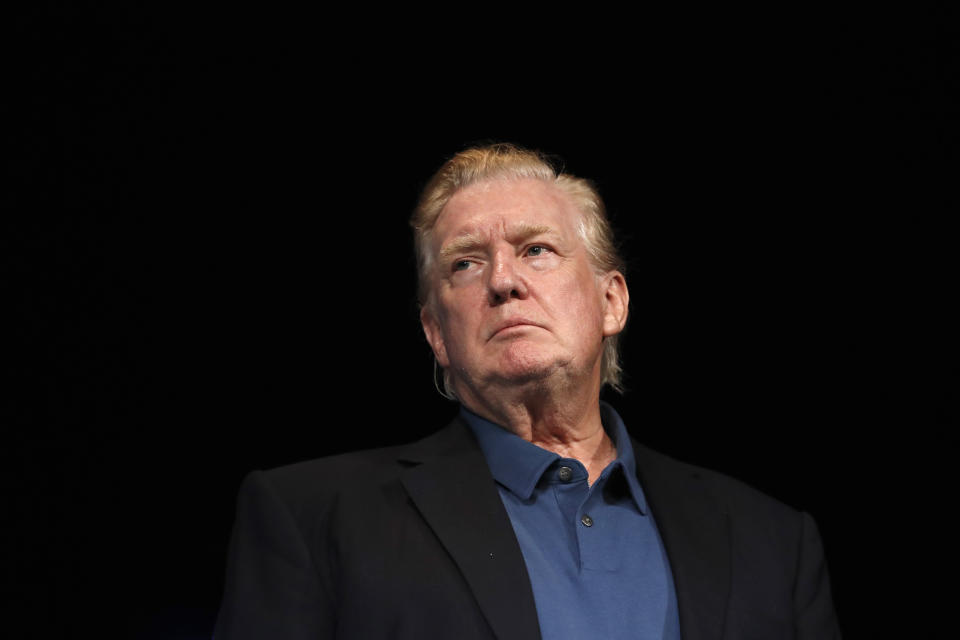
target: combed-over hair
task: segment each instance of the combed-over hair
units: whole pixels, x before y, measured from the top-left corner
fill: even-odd
[[[615,270],[625,273],[625,265],[617,251],[603,201],[592,183],[588,180],[559,172],[543,154],[508,143],[498,143],[486,146],[469,148],[453,156],[433,175],[424,188],[410,221],[413,228],[418,271],[418,297],[421,305],[428,306],[432,303],[429,273],[433,260],[430,248],[432,231],[443,209],[456,192],[472,184],[495,179],[538,179],[553,184],[570,196],[581,215],[578,230],[595,269],[600,275]],[[618,391],[622,391],[617,334],[605,338],[601,367],[601,382]],[[455,398],[448,371],[443,371],[444,395],[451,399]]]

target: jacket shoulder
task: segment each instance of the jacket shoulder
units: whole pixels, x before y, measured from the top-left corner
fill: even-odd
[[[328,503],[346,490],[379,484],[397,477],[400,469],[397,460],[404,447],[398,446],[352,452],[308,460],[265,470],[251,472],[247,477],[259,476],[258,480],[267,486],[279,502],[283,503],[295,518],[306,510],[313,510],[316,505]]]
[[[418,441],[408,444],[350,452],[308,460],[248,474],[245,484],[253,478],[268,487],[271,492],[296,518],[305,513],[315,513],[318,505],[331,505],[343,496],[362,500],[374,493],[382,493],[385,487],[395,485],[404,470],[420,461],[448,452],[471,446],[472,435],[463,423],[455,419],[444,428]]]
[[[728,550],[730,595],[726,605],[726,632],[735,637],[783,637],[840,639],[832,602],[830,583],[822,544],[816,524],[812,517],[727,474],[680,461],[642,446],[636,446],[638,470],[644,482],[648,480],[665,513],[685,512],[687,517],[669,519],[672,524],[695,525],[711,522],[701,510],[722,513],[722,519],[712,518],[713,523],[723,522],[724,526],[711,528],[710,535],[723,536],[723,548]],[[682,542],[689,538],[689,531],[663,530],[668,547],[671,539]],[[699,567],[689,572],[697,576],[693,583],[700,579]],[[689,551],[692,547],[681,545],[677,549]],[[702,536],[697,544],[710,544]]]
[[[751,519],[761,519],[765,516],[771,519],[794,523],[798,521],[800,514],[798,510],[771,496],[743,481],[724,473],[678,460],[668,455],[635,443],[637,454],[638,464],[646,467],[659,481],[673,484],[679,488],[692,480],[709,492],[723,510],[732,516],[749,515]]]

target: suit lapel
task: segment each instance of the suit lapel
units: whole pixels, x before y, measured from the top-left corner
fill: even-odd
[[[522,554],[484,457],[467,426],[456,419],[453,424],[436,436],[408,449],[404,461],[420,463],[403,471],[401,480],[412,500],[460,569],[497,638],[504,640],[528,640],[541,638],[532,590]]]
[[[401,480],[412,500],[462,572],[496,637],[502,640],[528,640],[540,638],[535,602],[522,554],[484,458],[467,426],[456,419],[447,429],[407,449],[402,461],[416,464],[402,471]],[[669,559],[675,585],[683,640],[717,640],[722,637],[730,584],[730,538],[727,515],[695,470],[633,442],[640,482],[654,516]]]
[[[682,639],[687,640],[714,640],[722,637],[730,583],[730,544],[727,516],[722,507],[709,492],[695,470],[633,442],[640,481],[652,511],[669,559],[677,595]]]

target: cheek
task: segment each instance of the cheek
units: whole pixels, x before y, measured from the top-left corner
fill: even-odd
[[[444,329],[444,334],[447,338],[448,350],[462,351],[464,346],[468,343],[473,335],[480,329],[479,316],[477,312],[467,305],[469,303],[455,298],[444,300],[444,310],[442,316],[442,321]]]
[[[592,281],[588,282],[578,281],[566,281],[553,289],[552,306],[561,316],[573,319],[582,326],[591,326],[602,322],[603,309],[601,298]]]

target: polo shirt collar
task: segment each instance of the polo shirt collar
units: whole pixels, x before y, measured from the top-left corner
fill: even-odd
[[[494,479],[523,500],[529,500],[544,473],[551,464],[561,459],[559,455],[537,446],[523,439],[504,428],[477,415],[461,405],[460,414],[474,432]],[[636,474],[636,465],[630,437],[620,416],[609,404],[601,401],[600,406],[602,424],[617,450],[617,457],[608,469],[621,466],[631,495],[640,513],[647,514],[647,505]]]
[[[477,415],[461,405],[460,409],[461,415],[473,431],[490,469],[493,478],[523,500],[529,500],[545,470],[555,461],[561,459],[558,455],[535,445],[523,439],[504,428]]]
[[[620,416],[612,406],[601,401],[600,406],[601,418],[604,428],[616,447],[617,457],[611,466],[620,465],[631,495],[639,511],[646,516],[648,512],[648,507],[637,476],[636,463],[630,436]]]

